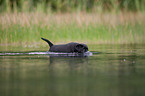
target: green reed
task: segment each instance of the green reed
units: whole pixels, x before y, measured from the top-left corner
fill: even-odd
[[[144,22],[145,18],[144,14],[140,13],[128,13],[112,14],[108,13],[100,14],[94,13],[88,14],[88,13],[58,14],[49,14],[39,13],[35,12],[37,13],[5,13],[0,15],[0,44],[21,44],[25,45],[34,44],[41,44],[42,42],[41,37],[47,38],[55,43],[63,43],[75,41],[76,42],[92,43],[109,44],[122,44],[128,43],[126,44],[135,43],[145,43],[145,37],[144,39],[145,33],[145,26],[144,28],[145,23]]]
[[[145,33],[145,29],[143,25],[135,24],[137,25],[119,25],[114,28],[109,26],[99,25],[94,25],[82,26],[80,27],[75,24],[71,25],[59,26],[58,25],[50,26],[49,30],[48,28],[35,25],[30,26],[32,27],[25,26],[27,27],[23,27],[18,25],[14,25],[9,27],[5,29],[1,29],[0,27],[0,37],[1,35],[0,42],[2,44],[25,44],[25,45],[29,44],[42,43],[41,39],[39,38],[43,37],[48,39],[56,43],[64,43],[73,41],[78,42],[90,43],[109,44],[128,44],[141,43],[145,43],[145,37],[144,39]]]

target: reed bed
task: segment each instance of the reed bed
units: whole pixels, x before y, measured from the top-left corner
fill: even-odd
[[[74,41],[79,42],[103,44],[129,44],[140,43],[144,43],[145,39],[144,37],[145,35],[145,16],[144,14],[139,12],[135,13],[125,13],[125,12],[117,14],[109,13],[103,13],[103,14],[79,12],[78,13],[52,14],[40,13],[42,12],[27,13],[21,12],[23,13],[19,13],[15,12],[17,13],[4,13],[0,14],[0,43],[1,45],[14,44],[20,44],[24,45],[33,44],[42,44],[41,37],[47,38],[55,43],[62,43]]]
[[[74,13],[56,14],[46,14],[37,12],[35,13],[5,13],[0,15],[0,23],[2,26],[3,27],[7,27],[11,26],[15,24],[22,26],[28,26],[35,25],[44,26],[42,27],[50,26],[54,24],[59,25],[57,26],[69,24],[74,24],[74,23],[78,25],[79,26],[86,25],[86,26],[90,24],[97,24],[102,25],[102,24],[114,26],[121,25],[127,25],[131,24],[133,25],[137,23],[138,23],[142,24],[145,19],[144,17],[145,17],[143,13],[122,13],[118,14],[108,13],[99,14],[95,13]]]

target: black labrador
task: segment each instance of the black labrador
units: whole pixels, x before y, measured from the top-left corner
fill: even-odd
[[[54,45],[48,40],[44,38],[40,38],[45,41],[49,44],[50,48],[49,51],[52,52],[60,52],[71,53],[75,53],[73,52],[78,53],[84,53],[88,51],[88,46],[86,44],[82,44],[73,42],[71,43],[58,45]]]

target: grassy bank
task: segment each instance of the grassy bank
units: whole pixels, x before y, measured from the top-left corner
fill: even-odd
[[[5,13],[0,15],[0,43],[1,45],[14,44],[20,44],[24,45],[35,44],[42,44],[42,40],[39,39],[42,37],[47,38],[55,43],[64,43],[74,41],[78,42],[104,44],[111,44],[120,44],[141,43],[145,43],[145,37],[144,39],[145,33],[145,15],[141,13],[128,13],[112,14],[108,13],[100,14],[77,13],[73,14],[74,13],[68,14],[55,14],[33,13],[13,13],[7,14],[9,13]]]

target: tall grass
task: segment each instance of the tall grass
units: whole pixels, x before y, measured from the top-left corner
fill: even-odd
[[[125,43],[129,44],[138,43],[145,43],[145,37],[144,39],[145,33],[145,15],[141,13],[129,13],[111,14],[107,13],[101,14],[94,13],[94,14],[83,13],[59,14],[54,14],[34,13],[5,13],[0,15],[0,43],[1,45],[6,44],[25,44],[23,45],[32,44],[40,44],[43,42],[39,39],[42,37],[47,38],[52,41],[56,43],[64,43],[73,41],[89,43],[93,43],[120,44]]]
[[[110,11],[123,11],[121,10],[128,11],[144,11],[145,9],[145,0],[0,0],[0,11],[3,12],[7,12],[20,11],[27,12],[31,11],[52,12],[66,12],[83,11],[95,11],[99,12]]]

